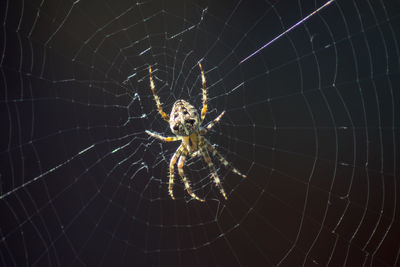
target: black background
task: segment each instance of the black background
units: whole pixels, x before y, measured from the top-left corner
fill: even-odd
[[[0,212],[0,266],[281,266],[318,265],[341,266],[393,266],[398,264],[400,251],[399,190],[399,169],[400,7],[397,1],[336,1],[241,65],[241,60],[322,5],[320,1],[118,1],[8,1],[1,1],[0,78],[1,125],[0,160],[1,189]],[[179,144],[158,142],[143,132],[149,130],[171,135],[168,126],[157,113],[149,85],[147,66],[153,66],[157,91],[168,113],[176,99],[187,99],[197,107],[202,105],[198,64],[199,59],[204,64],[209,92],[209,110],[206,123],[226,109],[226,116],[206,137],[248,178],[242,179],[223,168],[218,170],[229,197],[225,202],[212,182],[206,165],[198,158],[188,160],[185,170],[197,194],[207,199],[204,204],[189,199],[177,176],[174,187],[175,201],[168,196],[168,161]]]

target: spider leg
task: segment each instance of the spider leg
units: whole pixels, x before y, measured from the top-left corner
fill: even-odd
[[[149,67],[150,85],[154,98],[154,99],[156,103],[157,109],[159,113],[162,117],[162,118],[168,122],[169,122],[169,116],[164,112],[162,108],[162,104],[160,101],[160,99],[156,93],[154,83],[152,76],[152,70],[150,65]]]
[[[198,64],[201,72],[202,84],[202,103],[201,118],[201,122],[203,121],[206,115],[207,111],[207,93],[206,80],[202,66],[200,62]]]
[[[225,111],[224,111],[210,123],[207,126],[207,127],[200,130],[200,134],[203,135],[207,133],[215,124],[219,122],[222,117],[225,113]]]
[[[191,197],[199,201],[204,202],[204,199],[201,199],[195,195],[192,191],[192,189],[189,182],[184,173],[183,168],[186,158],[187,150],[183,150],[178,162],[178,170],[179,174],[181,177],[184,184],[186,190]]]
[[[203,142],[202,141],[199,145],[200,150],[202,155],[210,170],[215,183],[219,189],[224,198],[227,200],[227,197],[225,192],[223,188],[220,180],[214,165],[210,157],[205,143]]]
[[[207,139],[203,138],[202,138],[207,145],[208,150],[211,151],[213,156],[217,156],[217,157],[222,164],[227,168],[228,168],[228,170],[230,165],[232,168],[232,172],[236,173],[238,175],[244,177],[242,178],[246,178],[246,175],[243,174],[229,163],[213,146],[209,143]]]
[[[163,141],[166,142],[178,141],[180,140],[179,137],[175,136],[173,136],[165,137],[153,132],[146,130],[145,132],[151,136],[158,139]]]
[[[172,157],[170,161],[169,168],[169,176],[170,174],[169,181],[169,188],[168,186],[169,191],[169,195],[170,195],[172,199],[176,199],[175,198],[173,194],[174,175],[174,166],[182,153],[183,149],[183,147],[182,145],[178,147],[178,148]]]

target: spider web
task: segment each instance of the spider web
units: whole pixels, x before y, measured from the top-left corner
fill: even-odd
[[[399,210],[399,171],[400,5],[394,1],[357,1],[337,0],[242,64],[243,59],[321,6],[325,2],[312,0],[286,1],[212,1],[208,3],[192,1],[1,1],[2,34],[0,68],[1,83],[0,210],[0,265],[5,266],[239,266],[357,265],[392,266],[399,264],[400,243]],[[225,109],[224,118],[205,136],[228,161],[248,176],[244,180],[213,159],[228,197],[226,202],[211,179],[209,169],[200,157],[189,159],[184,168],[196,194],[206,199],[205,204],[189,198],[177,175],[174,187],[175,201],[168,196],[168,162],[180,143],[163,143],[146,135],[145,130],[155,131],[165,136],[171,135],[168,125],[158,114],[149,85],[148,65],[152,65],[156,89],[168,114],[177,99],[185,99],[196,107],[201,108],[200,60],[207,80],[209,109],[205,121],[210,122]]]

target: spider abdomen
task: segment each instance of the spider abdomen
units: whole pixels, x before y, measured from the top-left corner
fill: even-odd
[[[174,104],[171,113],[169,122],[171,130],[175,135],[184,136],[188,136],[195,132],[199,130],[199,121],[200,121],[198,112],[194,106],[184,100],[177,100]]]

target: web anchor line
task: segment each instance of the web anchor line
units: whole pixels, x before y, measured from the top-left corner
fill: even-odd
[[[311,17],[319,12],[324,8],[331,4],[331,3],[335,1],[336,0],[329,0],[329,1],[302,19],[280,34],[264,45],[248,56],[241,61],[240,61],[239,65],[243,63],[252,57],[257,54],[262,50],[274,42],[279,39],[283,36],[288,33],[292,30],[306,21]]]
[[[34,182],[47,175],[54,172],[62,167],[66,165],[70,162],[74,160],[74,159],[90,150],[96,145],[92,143],[92,145],[82,150],[67,160],[48,170],[28,181],[27,181],[11,190],[3,193],[2,191],[1,180],[0,183],[0,200],[1,200],[11,195],[17,191],[25,187]],[[1,174],[0,177],[1,179]]]

